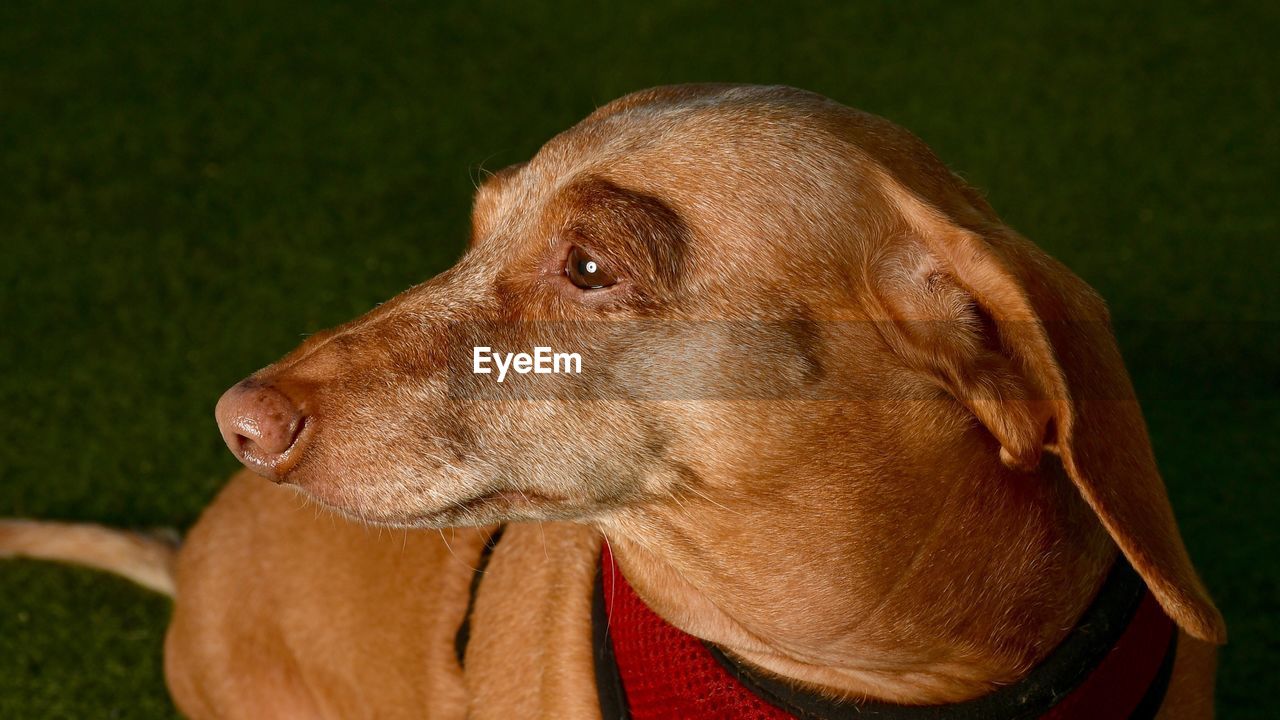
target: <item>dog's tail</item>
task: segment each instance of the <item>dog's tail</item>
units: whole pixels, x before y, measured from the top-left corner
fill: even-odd
[[[149,534],[107,528],[99,525],[4,519],[0,519],[0,558],[21,557],[78,564],[124,576],[137,584],[172,597],[176,595],[174,567],[178,542],[175,534],[172,540],[161,533]]]

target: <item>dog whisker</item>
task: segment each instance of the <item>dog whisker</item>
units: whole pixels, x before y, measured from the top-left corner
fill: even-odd
[[[684,488],[710,503],[726,511],[744,518],[749,516],[741,511],[727,506],[719,502],[692,486],[689,485]]]

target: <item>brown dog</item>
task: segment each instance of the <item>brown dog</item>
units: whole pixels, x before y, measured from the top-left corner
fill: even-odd
[[[679,86],[641,92],[613,102],[548,143],[530,162],[493,175],[476,193],[470,249],[456,266],[341,328],[319,335],[226,393],[217,409],[224,438],[246,466],[282,485],[237,475],[189,535],[177,561],[177,604],[165,652],[168,681],[179,707],[192,717],[598,717],[590,617],[601,536],[640,597],[670,623],[770,675],[833,696],[912,705],[962,702],[1020,680],[1065,640],[1101,586],[1120,550],[1179,629],[1176,660],[1159,718],[1211,716],[1215,649],[1226,629],[1185,553],[1101,299],[1073,274],[1005,226],[981,197],[944,168],[920,141],[899,127],[812,94],[784,88]],[[477,372],[479,347],[506,353],[544,347],[580,356],[580,373],[557,374]],[[463,670],[453,652],[483,548],[496,523],[510,523],[477,588]],[[10,523],[6,543],[30,554],[85,560],[76,549],[48,549],[57,529]],[[135,574],[158,563],[127,558],[88,561]]]

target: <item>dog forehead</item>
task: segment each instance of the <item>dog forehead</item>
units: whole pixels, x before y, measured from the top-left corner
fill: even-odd
[[[667,177],[709,172],[759,171],[770,164],[780,170],[797,167],[804,159],[841,150],[842,140],[831,132],[830,120],[849,109],[814,94],[782,87],[700,85],[663,87],[634,93],[605,105],[574,126],[548,141],[530,163],[530,171],[546,179],[563,178],[589,170],[602,169],[622,174],[655,175],[645,170],[661,166]]]
[[[493,208],[525,215],[539,206],[570,208],[573,203],[555,202],[557,198],[575,194],[575,187],[599,178],[620,188],[662,199],[675,206],[702,203],[718,204],[729,193],[749,194],[770,181],[766,175],[799,171],[803,164],[813,173],[815,163],[804,157],[787,157],[787,145],[807,147],[812,151],[800,154],[817,155],[818,146],[832,144],[813,137],[798,143],[799,136],[809,131],[800,123],[765,117],[770,106],[760,101],[730,100],[722,93],[680,91],[674,98],[653,91],[623,98],[600,109],[581,122],[548,141],[518,173],[495,185],[491,192]]]
[[[748,277],[771,283],[788,274],[843,271],[901,233],[902,217],[885,185],[896,184],[950,213],[971,200],[961,184],[917,137],[888,121],[813,93],[782,87],[712,85],[662,87],[628,95],[600,108],[576,125],[550,140],[525,166],[495,189],[491,215],[509,237],[550,238],[577,206],[565,200],[581,182],[597,178],[623,190],[659,200],[672,209],[694,236],[689,256],[691,266]]]
[[[926,199],[939,198],[943,206],[962,186],[919,137],[883,118],[848,107],[816,93],[783,86],[705,84],[665,86],[635,92],[604,105],[572,127],[552,138],[515,175],[515,180],[495,189],[507,207],[513,199],[526,208],[588,173],[600,174],[619,185],[661,197],[664,187],[689,195],[700,190],[713,203],[718,193],[750,196],[754,190],[777,197],[778,191],[790,191],[790,199],[819,201],[895,179]]]

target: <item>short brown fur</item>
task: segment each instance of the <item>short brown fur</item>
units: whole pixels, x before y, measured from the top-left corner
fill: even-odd
[[[919,140],[888,122],[796,89],[682,85],[639,92],[601,108],[522,165],[496,174],[477,192],[470,249],[454,268],[298,349],[251,379],[290,396],[308,417],[298,449],[274,474],[293,490],[237,477],[195,528],[178,562],[178,603],[167,646],[168,681],[182,710],[196,717],[434,717],[596,717],[587,610],[591,576],[603,536],[641,596],[668,621],[766,670],[834,695],[916,704],[961,701],[1019,679],[1061,641],[1090,601],[1119,550],[1132,562],[1183,634],[1163,719],[1211,716],[1214,654],[1226,631],[1183,549],[1102,301],[1083,282],[1003,224],[983,199],[950,173]],[[457,364],[476,343],[525,350],[534,342],[583,351],[584,372],[553,384],[518,378],[500,387]],[[484,535],[495,522],[512,523],[480,586],[465,673],[450,653]],[[585,293],[564,281],[564,252],[583,246],[619,274],[617,286]],[[297,492],[342,514],[312,508]],[[403,529],[372,530],[352,520]]]

